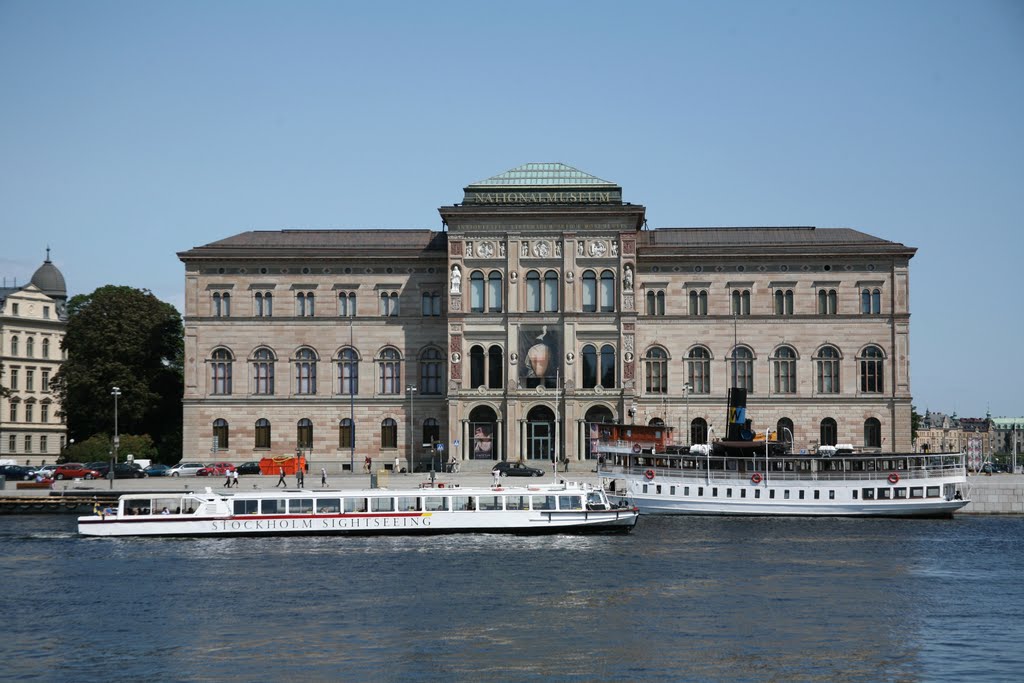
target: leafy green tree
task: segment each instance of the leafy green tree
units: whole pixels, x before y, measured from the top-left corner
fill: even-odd
[[[94,435],[82,442],[77,442],[66,447],[57,462],[88,462],[109,460],[112,447],[112,438],[110,434],[103,433]],[[131,454],[137,459],[157,459],[158,455],[157,449],[149,435],[121,435],[118,456],[119,463],[127,461],[127,455]]]
[[[107,285],[89,294],[72,297],[68,305],[68,321],[63,344],[67,358],[54,380],[66,417],[70,437],[83,442],[93,435],[108,435],[113,432],[114,410],[112,387],[120,387],[117,410],[119,434],[149,435],[164,461],[176,461],[181,455],[183,326],[180,314],[172,305],[161,301],[148,291],[124,286]],[[130,453],[123,437],[119,453]]]
[[[921,423],[922,417],[916,410],[916,406],[911,405],[911,442],[916,444],[918,437],[918,433]]]

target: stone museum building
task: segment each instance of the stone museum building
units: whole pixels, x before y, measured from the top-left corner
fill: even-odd
[[[792,440],[797,451],[839,442],[884,451],[911,450],[911,397],[909,379],[909,262],[917,249],[847,228],[783,227],[649,228],[643,205],[624,201],[622,187],[561,163],[530,163],[465,187],[461,202],[440,207],[443,229],[249,231],[179,253],[185,267],[185,334],[184,459],[216,456],[234,462],[303,452],[315,462],[342,471],[370,456],[380,465],[421,468],[434,455],[488,468],[495,459],[572,463],[592,457],[593,424],[608,422],[664,425],[680,445],[725,435],[727,388],[745,387],[752,426]]]
[[[27,284],[20,286],[13,282],[0,286],[0,385],[9,391],[9,397],[0,396],[0,460],[15,460],[18,464],[54,463],[65,446],[66,428],[58,394],[51,389],[51,381],[56,375],[64,358],[62,343],[66,326],[67,291],[63,274],[51,261],[48,248],[46,260],[35,272]]]

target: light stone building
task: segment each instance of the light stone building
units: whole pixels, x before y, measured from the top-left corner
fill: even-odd
[[[439,208],[445,230],[291,230],[247,232],[179,253],[186,269],[185,336],[184,457],[247,460],[304,451],[317,461],[344,470],[369,455],[379,463],[422,466],[441,443],[445,456],[487,468],[494,459],[577,462],[591,457],[596,423],[663,424],[681,445],[725,435],[726,389],[735,385],[748,390],[748,413],[755,429],[778,430],[801,451],[839,442],[886,451],[911,450],[911,398],[909,376],[909,263],[916,249],[846,228],[647,228],[644,206],[623,201],[621,187],[561,164],[536,162],[465,187],[462,202]]]
[[[0,286],[0,384],[11,392],[9,397],[0,397],[0,459],[35,464],[55,461],[65,446],[66,428],[58,395],[51,390],[50,384],[64,360],[62,345],[66,324],[67,293],[64,278],[59,269],[50,261],[48,248],[46,260],[35,272],[27,286]]]

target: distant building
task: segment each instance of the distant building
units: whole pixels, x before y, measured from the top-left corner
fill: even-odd
[[[10,398],[0,398],[0,459],[12,459],[22,463],[54,462],[65,445],[66,429],[58,396],[51,391],[50,384],[63,362],[62,341],[65,333],[67,293],[63,275],[51,261],[48,248],[46,260],[35,272],[27,286],[5,286],[0,289],[0,384],[11,392]]]
[[[592,457],[593,424],[615,422],[665,426],[677,444],[700,442],[725,433],[727,388],[738,386],[748,389],[748,414],[757,429],[778,430],[802,450],[839,442],[885,451],[911,450],[909,263],[916,249],[847,228],[647,228],[644,206],[623,201],[622,187],[562,164],[529,164],[464,187],[462,202],[438,209],[446,229],[248,231],[177,254],[185,266],[185,346],[184,445],[186,457],[220,456],[238,461],[305,451],[319,461],[344,466],[367,455],[380,462],[418,463],[429,455],[422,444],[440,443],[460,460],[584,460]]]
[[[1001,455],[1024,454],[1024,417],[997,417],[991,419],[991,426],[993,449],[994,454]]]

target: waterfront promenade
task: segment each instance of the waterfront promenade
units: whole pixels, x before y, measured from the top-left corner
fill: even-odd
[[[144,491],[167,491],[200,490],[208,486],[215,490],[226,490],[224,476],[210,477],[190,476],[116,480],[112,489],[108,480],[78,480],[54,482],[52,490],[40,489],[17,489],[17,482],[8,481],[0,492],[0,499],[13,498],[49,497],[52,492],[75,497]],[[964,494],[972,500],[959,514],[1024,514],[1024,475],[997,474],[972,476],[968,478],[968,489]],[[321,487],[320,473],[312,471],[305,479],[305,488],[310,490],[327,489],[353,490],[370,487],[370,474],[364,473],[328,475],[328,487]],[[567,473],[558,472],[555,478],[549,470],[543,477],[509,477],[502,480],[504,486],[523,486],[556,482],[560,479],[598,484],[597,473],[581,468]],[[453,474],[436,474],[435,482],[446,487],[490,485],[492,478],[487,470]],[[415,488],[430,482],[430,473],[398,474],[378,473],[378,486],[393,488]],[[239,490],[274,489],[278,481],[278,476],[247,475],[239,477]],[[297,488],[295,475],[286,477],[289,490]]]

